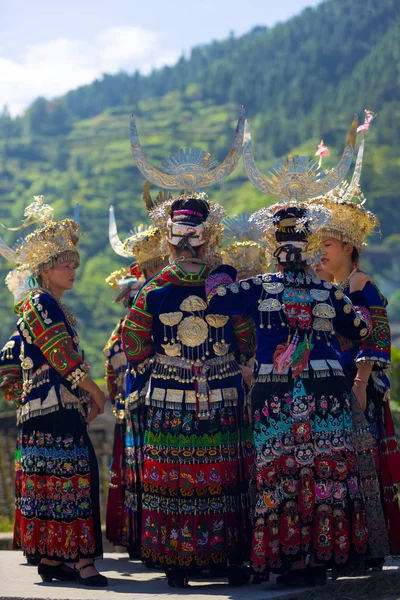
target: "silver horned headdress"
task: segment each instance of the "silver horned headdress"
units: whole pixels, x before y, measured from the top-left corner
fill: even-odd
[[[341,160],[335,168],[327,170],[321,170],[320,166],[314,160],[304,156],[288,156],[283,159],[265,174],[260,172],[255,162],[253,151],[249,124],[246,120],[243,153],[245,170],[251,182],[263,193],[271,196],[278,197],[283,200],[295,201],[313,198],[325,194],[338,185],[345,177],[350,167],[353,158],[357,129],[357,118],[355,117],[351,125]]]
[[[143,269],[156,266],[165,262],[167,254],[167,250],[163,247],[161,231],[156,227],[152,225],[148,226],[141,225],[133,230],[130,235],[122,242],[119,236],[113,206],[110,206],[109,213],[109,241],[112,248],[116,254],[122,257],[137,261]],[[149,212],[155,209],[159,203],[164,203],[169,200],[169,196],[164,190],[159,192],[154,202],[150,194],[150,183],[146,182],[143,188],[143,200],[147,211]]]
[[[134,116],[131,116],[130,132],[132,153],[138,168],[144,177],[158,187],[166,189],[184,190],[188,192],[207,187],[221,181],[234,171],[239,161],[242,151],[244,133],[245,115],[244,107],[242,107],[240,113],[234,139],[229,152],[224,161],[220,165],[211,155],[196,148],[191,148],[180,150],[164,161],[159,169],[153,167],[144,154],[141,147]]]

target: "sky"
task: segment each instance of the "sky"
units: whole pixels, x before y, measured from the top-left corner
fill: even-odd
[[[193,46],[224,39],[233,31],[237,37],[257,25],[272,26],[278,22],[282,22],[299,13],[307,6],[316,6],[321,0],[250,0],[246,3],[241,0],[169,0],[102,0],[0,0],[0,107],[7,105],[12,115],[20,114],[38,95],[51,99],[101,77],[103,73],[114,74],[121,70],[131,73],[137,70],[145,74],[158,67],[174,64],[184,52],[186,56]]]

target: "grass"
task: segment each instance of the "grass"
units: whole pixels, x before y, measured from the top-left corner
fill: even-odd
[[[13,532],[14,525],[13,520],[5,518],[0,516],[0,533],[6,533]]]

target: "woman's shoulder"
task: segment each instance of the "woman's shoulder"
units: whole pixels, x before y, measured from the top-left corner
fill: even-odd
[[[36,319],[37,315],[46,325],[50,325],[55,321],[57,322],[65,320],[65,316],[63,311],[54,297],[46,291],[37,287],[29,293],[19,308],[19,315],[25,320],[31,321]]]
[[[171,278],[170,273],[167,266],[163,271],[156,275],[152,278],[146,281],[135,297],[132,307],[138,308],[146,311],[149,299],[157,293],[162,293],[171,283]]]
[[[377,289],[378,289],[373,280],[368,274],[360,270],[352,274],[350,281],[350,291],[352,292],[359,291],[363,291],[365,287],[369,284]]]

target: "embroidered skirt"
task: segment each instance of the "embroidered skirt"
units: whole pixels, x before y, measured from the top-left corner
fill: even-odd
[[[352,437],[351,384],[344,376],[319,379],[298,380],[294,383],[257,383],[252,392],[252,406],[255,449],[256,495],[253,529],[251,562],[254,572],[261,574],[286,568],[290,562],[302,559],[309,555],[319,563],[333,564],[344,563],[353,555],[365,555],[369,548],[365,513],[359,485],[356,457]]]
[[[140,558],[141,554],[142,496],[143,462],[144,422],[144,413],[145,409],[143,405],[139,404],[132,409],[128,415],[126,422],[125,442],[124,451],[124,481],[125,489],[123,511],[122,545],[128,548],[131,558]]]
[[[88,435],[85,422],[76,409],[61,409],[47,415],[32,418],[23,423],[21,445],[22,488],[21,493],[21,544],[25,554],[29,557],[38,557],[66,561],[74,561],[80,558],[99,557],[102,553],[99,502],[99,475],[97,461],[93,447]]]
[[[376,462],[381,490],[385,518],[389,539],[391,554],[400,554],[400,514],[398,488],[400,481],[400,451],[398,447],[390,406],[389,398],[385,398],[384,392],[376,388],[370,378],[367,388],[367,407],[365,415],[368,422],[370,431],[375,441]]]
[[[234,565],[248,559],[249,541],[247,490],[246,478],[252,458],[252,441],[243,436],[241,408],[235,407],[212,409],[209,418],[200,420],[194,410],[148,407],[144,443],[142,544],[142,557],[164,567],[194,568],[199,567]]]
[[[21,549],[21,497],[22,481],[21,458],[21,430],[19,430],[16,442],[16,448],[14,456],[15,466],[15,477],[14,482],[15,500],[14,523],[13,549]]]
[[[125,424],[121,423],[115,423],[114,434],[113,452],[110,470],[110,479],[106,513],[106,537],[112,544],[122,546],[126,545],[123,540],[124,516],[124,507],[125,487],[123,478],[125,458]]]

